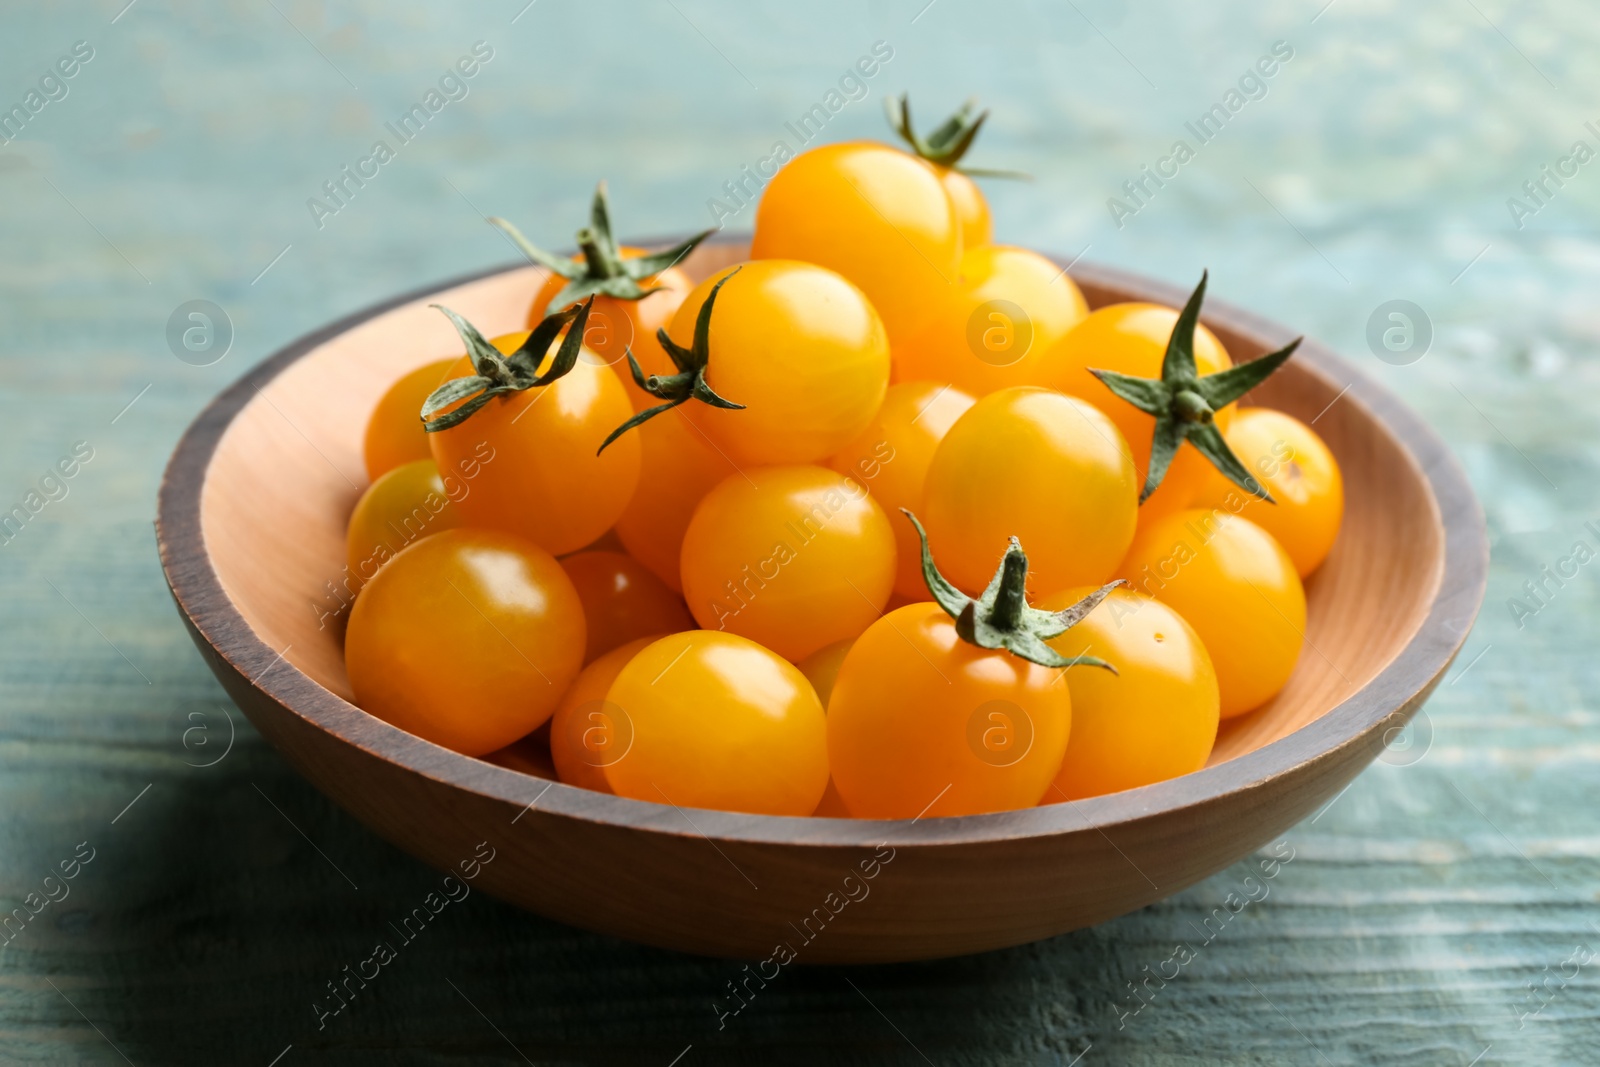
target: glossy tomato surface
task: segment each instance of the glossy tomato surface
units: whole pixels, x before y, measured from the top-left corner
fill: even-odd
[[[1051,803],[1111,793],[1168,779],[1203,768],[1213,746],[1219,722],[1219,691],[1215,672],[1201,639],[1175,610],[1151,598],[1119,587],[1068,632],[1047,642],[1064,656],[1092,655],[1111,664],[1117,672],[1081,666],[1064,669],[1061,679],[1071,693],[1073,719],[1071,735],[1060,770],[1042,802]],[[1036,606],[1053,612],[1068,608],[1095,590],[1087,585],[1048,597]]]
[[[432,458],[420,413],[424,400],[449,377],[458,360],[450,358],[428,363],[409,372],[393,383],[380,398],[368,421],[363,440],[363,460],[369,479],[375,481],[383,474],[403,464]]]
[[[1304,643],[1306,604],[1303,588],[1290,557],[1271,535],[1247,519],[1215,510],[1189,509],[1165,517],[1140,530],[1118,573],[1139,590],[1174,608],[1198,634],[1210,656],[1219,684],[1221,717],[1227,718],[1247,713],[1273,698],[1289,679]]]
[[[859,289],[834,272],[796,261],[769,259],[726,268],[702,282],[684,301],[668,330],[672,340],[685,347],[691,346],[700,309],[714,287],[726,277],[712,310],[706,381],[720,397],[745,406],[741,410],[715,408],[693,400],[679,408],[736,465],[824,461],[859,434],[875,414],[888,387],[890,368],[889,344],[878,316]]]
[[[693,628],[695,624],[682,598],[641,563],[625,553],[602,550],[587,550],[563,557],[559,563],[572,581],[583,607],[587,625],[586,660],[590,662],[618,647],[645,635],[660,635]]]
[[[917,157],[876,142],[844,142],[813,148],[785,164],[764,190],[757,209],[751,255],[753,259],[789,259],[818,264],[847,277],[865,293],[882,318],[892,340],[899,342],[913,337],[928,321],[932,300],[956,282],[963,247],[961,221],[937,170]]]
[[[488,448],[495,454],[492,462],[479,462],[473,469],[470,492],[458,505],[466,524],[504,530],[528,538],[556,556],[575,551],[595,541],[617,521],[633,496],[640,464],[639,443],[633,434],[624,435],[598,456],[596,452],[609,433],[634,413],[617,377],[607,368],[579,359],[568,374],[547,385],[496,398],[458,425],[428,435],[433,456],[441,470],[457,470]],[[526,332],[494,338],[493,344],[503,353],[514,352],[527,336]],[[473,372],[464,355],[449,377],[465,377]]]
[[[1330,449],[1311,427],[1284,413],[1264,408],[1250,408],[1239,410],[1224,435],[1229,447],[1272,495],[1273,504],[1246,493],[1213,470],[1206,477],[1197,496],[1196,506],[1216,508],[1246,517],[1273,535],[1288,553],[1302,579],[1320,567],[1335,543],[1342,523],[1344,500],[1342,472]]]
[[[969,248],[962,257],[958,283],[940,294],[932,321],[916,338],[895,348],[895,381],[924,380],[951,383],[976,398],[1009,386],[1049,384],[1042,369],[1045,355],[1089,314],[1085,299],[1072,279],[1052,261],[1032,251],[1011,246],[987,244]]]
[[[1117,397],[1088,371],[1099,368],[1146,379],[1159,379],[1167,344],[1179,314],[1173,308],[1147,303],[1121,303],[1096,309],[1041,355],[1039,384],[1079,397],[1097,407],[1115,423],[1130,448],[1141,489],[1147,473],[1155,419]],[[1187,442],[1180,447],[1159,489],[1141,506],[1141,519],[1146,522],[1191,504],[1211,465],[1205,458]],[[1233,364],[1225,348],[1203,324],[1197,324],[1194,341],[1195,370],[1202,376],[1229,368]],[[1232,405],[1216,414],[1217,425],[1225,429],[1234,415]]]
[[[1028,807],[1039,803],[1059,769],[1071,729],[1071,699],[1066,685],[1057,684],[1057,672],[1002,651],[981,649],[960,639],[953,620],[934,603],[906,605],[882,618],[858,638],[841,664],[828,706],[828,746],[834,784],[848,812],[856,817],[894,819],[974,814]]]
[[[1076,585],[1098,585],[1109,579],[1133,537],[1137,519],[1138,484],[1127,447],[1115,425],[1097,409],[1081,400],[1038,387],[1014,387],[985,396],[955,422],[935,451],[925,482],[923,519],[933,553],[947,579],[972,596],[986,587],[1012,535],[1019,538],[1030,562],[1028,589],[1038,596]]]
[[[974,403],[974,399],[953,386],[932,382],[906,382],[890,387],[878,412],[863,433],[828,461],[828,466],[862,484],[885,511],[895,535],[897,559],[894,593],[912,601],[930,598],[921,571],[919,537],[900,509],[921,513],[924,485],[935,449],[954,424]]]
[[[606,652],[586,665],[563,697],[551,720],[549,746],[555,771],[561,782],[609,794],[612,789],[604,776],[604,767],[624,753],[623,745],[631,743],[631,733],[606,698],[612,684],[631,658],[662,635],[647,635],[629,641]]]
[[[432,459],[421,459],[389,470],[372,483],[358,500],[347,528],[347,564],[352,588],[356,588],[374,575],[382,564],[419,538],[461,525],[459,510],[452,503],[450,492]]]
[[[579,596],[553,556],[530,541],[499,531],[459,528],[418,540],[383,566],[357,597],[346,636],[345,659],[357,706],[417,736],[468,755],[482,755],[500,749],[535,729],[548,719],[581,666],[584,653],[584,618]]]
[[[827,732],[823,710],[810,684],[794,666],[758,644],[729,633],[691,631],[659,639],[632,657],[612,684],[605,698],[630,735],[626,750],[603,770],[617,795],[682,807],[781,815],[808,815],[816,808],[828,781]]]
[[[856,637],[881,614],[892,589],[896,563],[894,535],[884,511],[857,482],[827,468],[807,466],[753,468],[725,479],[701,501],[684,537],[681,564],[684,593],[691,612],[703,628],[737,634],[754,640],[794,663],[833,642]]]

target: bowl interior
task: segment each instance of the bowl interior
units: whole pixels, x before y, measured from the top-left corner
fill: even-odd
[[[210,561],[226,594],[258,637],[303,674],[346,701],[352,697],[342,655],[343,628],[352,596],[345,583],[345,521],[367,482],[360,450],[365,422],[383,391],[402,373],[424,363],[460,353],[460,342],[447,320],[427,304],[444,302],[491,335],[519,328],[544,271],[529,267],[503,272],[404,304],[330,337],[261,386],[232,421],[216,447],[201,491],[200,524]],[[1315,720],[1366,684],[1396,656],[1425,620],[1443,574],[1444,532],[1429,483],[1408,451],[1361,402],[1345,394],[1335,366],[1324,366],[1309,352],[1294,359],[1249,399],[1312,422],[1338,458],[1347,484],[1343,530],[1328,560],[1307,584],[1308,616],[1305,648],[1289,685],[1266,707],[1224,724],[1211,760],[1213,765],[1258,749]],[[1105,272],[1085,271],[1080,279],[1091,307],[1131,299],[1174,298]],[[1268,332],[1206,319],[1236,360],[1250,358],[1282,343]],[[704,245],[683,265],[696,279],[744,256],[746,244]]]

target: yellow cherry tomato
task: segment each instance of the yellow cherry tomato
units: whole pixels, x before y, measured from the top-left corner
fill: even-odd
[[[1141,529],[1117,573],[1136,589],[1174,608],[1201,638],[1214,666],[1220,692],[1220,715],[1226,719],[1254,710],[1275,696],[1288,680],[1300,655],[1307,620],[1304,590],[1290,557],[1272,536],[1248,519],[1215,510],[1189,509],[1166,516]]]
[[[921,159],[877,142],[849,142],[826,145],[804,152],[782,167],[764,190],[757,209],[751,255],[753,259],[792,259],[817,264],[842,274],[866,293],[896,344],[917,334],[926,323],[932,300],[956,282],[962,249],[961,223],[937,171]]]
[[[956,213],[964,247],[968,252],[977,247],[988,244],[992,241],[992,216],[985,197],[975,182],[967,175],[952,167],[934,165],[934,169],[951,200]]]
[[[1155,419],[1114,395],[1089,372],[1091,368],[1115,371],[1136,377],[1159,378],[1167,343],[1179,315],[1175,309],[1149,303],[1122,303],[1096,309],[1042,355],[1038,383],[1088,401],[1112,419],[1129,445],[1141,488],[1147,475]],[[1161,485],[1141,507],[1141,520],[1146,523],[1189,505],[1212,466],[1192,445],[1186,441],[1179,449]],[[1225,348],[1203,324],[1196,324],[1194,347],[1196,372],[1203,377],[1233,365]],[[1225,431],[1235,412],[1231,405],[1216,413],[1216,424]]]
[[[1022,386],[999,391],[981,399],[953,425],[935,451],[926,479],[922,517],[935,555],[952,584],[972,595],[985,588],[1009,536],[1017,536],[1026,547],[1030,564],[1029,588],[1043,594],[1076,585],[1098,585],[1109,579],[1134,536],[1140,484],[1121,434],[1111,420],[1087,402],[1046,389]]]
[[[1040,369],[1046,354],[1090,313],[1077,285],[1054,263],[1033,251],[1004,245],[985,244],[967,249],[961,261],[959,284],[946,290],[931,323],[914,339],[894,349],[895,381],[927,380],[951,383],[977,398],[1012,385],[1045,385]]]
[[[922,506],[924,482],[935,449],[957,419],[973,405],[974,399],[953,386],[931,382],[906,382],[890,387],[876,416],[859,437],[831,458],[827,465],[862,484],[889,515],[898,553],[894,593],[913,601],[929,598],[921,572],[919,540],[911,524],[899,513],[902,508],[919,511]]]
[[[621,725],[615,708],[606,703],[606,696],[615,679],[636,654],[661,637],[656,634],[636,638],[616,647],[596,658],[583,669],[565,695],[551,720],[549,745],[555,771],[561,782],[600,792],[611,793],[603,768],[623,753],[618,744],[632,743],[627,725]]]
[[[744,406],[742,410],[716,408],[693,400],[679,408],[735,464],[802,463],[824,460],[859,434],[879,407],[888,385],[890,369],[889,345],[878,316],[859,289],[834,272],[807,263],[772,259],[726,268],[703,281],[682,303],[669,328],[669,337],[686,348],[693,344],[699,310],[714,287],[726,277],[712,308],[706,382],[721,398]]]
[[[383,394],[368,421],[364,435],[363,456],[369,479],[375,481],[386,472],[405,463],[431,458],[427,437],[419,413],[425,399],[448,378],[457,361],[451,358],[428,363],[403,375]]]
[[[838,671],[853,642],[848,639],[825,646],[798,663],[797,666],[811,684],[824,708],[826,710]],[[830,776],[829,782],[817,807],[812,814],[821,817],[849,817],[849,812],[845,807]]]
[[[800,661],[796,665],[812,685],[825,709],[840,667],[854,640],[846,639],[825,646]]]
[[[591,661],[619,646],[645,635],[659,635],[693,628],[695,624],[681,597],[638,561],[621,552],[590,550],[563,557],[559,563],[572,581],[582,603],[587,624],[586,661]]]
[[[917,603],[883,616],[855,641],[840,668],[828,706],[828,748],[834,783],[846,809],[855,817],[895,819],[975,814],[1037,805],[1056,773],[1068,742],[1072,713],[1068,687],[1057,683],[1057,672],[1003,651],[980,648],[961,639],[950,616],[935,603]]]
[[[624,753],[604,767],[604,774],[616,795],[685,807],[780,815],[809,815],[817,806],[828,780],[827,727],[823,710],[810,684],[794,666],[752,641],[729,633],[690,631],[659,639],[636,654],[623,668],[605,696],[632,735]]]
[[[457,528],[418,540],[383,566],[357,597],[346,636],[345,659],[356,704],[377,717],[433,743],[473,756],[493,752],[526,735],[548,719],[582,665],[585,637],[583,609],[570,580],[551,554],[527,540],[499,531]]]
[[[583,360],[611,367],[621,380],[636,411],[654,405],[658,401],[634,386],[625,356],[630,350],[647,374],[671,374],[675,368],[656,337],[657,330],[666,327],[695,283],[680,268],[674,267],[639,281],[642,288],[656,290],[637,300],[619,299],[603,294],[597,295],[585,327]],[[541,285],[527,314],[527,329],[532,330],[544,317],[547,309],[558,312],[559,307],[548,307],[569,280],[552,272]],[[647,253],[644,249],[620,245],[618,252],[621,259],[631,259]],[[573,257],[573,263],[581,262],[581,257]]]
[[[1273,535],[1293,560],[1300,577],[1307,577],[1321,565],[1335,542],[1342,522],[1344,499],[1342,476],[1338,463],[1322,439],[1309,426],[1284,413],[1264,408],[1240,409],[1223,434],[1231,450],[1271,494],[1275,503],[1269,503],[1241,490],[1213,469],[1197,494],[1196,506],[1214,508],[1243,515]]]
[[[855,637],[880,615],[890,595],[896,568],[895,536],[882,509],[858,482],[820,466],[755,467],[725,479],[702,499],[684,536],[681,565],[684,593],[692,614],[707,630],[724,630],[756,641],[791,661],[800,661],[828,643]]]
[[[442,470],[456,470],[490,446],[496,459],[475,469],[471,491],[458,505],[466,524],[505,530],[526,537],[557,556],[593,543],[617,521],[634,493],[640,464],[638,440],[626,434],[597,456],[596,452],[609,433],[634,411],[615,374],[608,369],[580,358],[566,375],[544,386],[498,396],[458,425],[428,435],[434,459]],[[529,334],[517,333],[494,338],[493,345],[505,355],[516,351]],[[465,377],[474,374],[469,358],[462,356],[449,377]]]
[[[696,506],[708,491],[738,469],[713,445],[702,430],[688,421],[681,407],[662,413],[630,432],[638,436],[642,463],[636,492],[614,528],[618,538],[629,554],[644,564],[674,591],[681,592],[680,561],[682,540]]]
[[[1065,669],[1062,679],[1071,693],[1072,732],[1061,767],[1042,803],[1072,800],[1125,790],[1186,774],[1203,767],[1213,747],[1219,722],[1219,690],[1215,672],[1201,639],[1175,610],[1153,599],[1119,587],[1066,633],[1047,642],[1065,657],[1091,655],[1110,663],[1118,672],[1078,668]],[[1086,586],[1048,596],[1037,606],[1048,611],[1063,611],[1095,590]]]
[[[460,515],[432,459],[422,459],[392,469],[383,474],[363,493],[351,515],[347,530],[347,567],[354,587],[358,587],[373,576],[382,564],[418,538],[461,526]]]

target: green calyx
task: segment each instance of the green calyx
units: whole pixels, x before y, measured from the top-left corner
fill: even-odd
[[[577,231],[575,238],[583,257],[577,261],[543,251],[531,243],[514,225],[502,218],[490,217],[488,221],[503,231],[531,261],[568,280],[568,284],[554,296],[546,309],[564,308],[597,293],[624,300],[640,300],[660,287],[645,288],[642,283],[678,263],[715,230],[709,229],[663,251],[627,258],[622,256],[612,235],[606,183],[602,180],[597,185],[591,208],[591,224]]]
[[[900,509],[914,526],[920,539],[923,577],[936,603],[955,620],[958,635],[970,644],[987,649],[1003,649],[1027,661],[1046,667],[1096,666],[1118,673],[1113,665],[1091,656],[1064,657],[1045,643],[1080,622],[1117,587],[1126,584],[1122,579],[1114,580],[1060,612],[1050,612],[1031,607],[1026,601],[1027,558],[1016,536],[1011,538],[1000,565],[984,592],[976,599],[967,596],[945,579],[936,567],[923,526],[909,509]]]
[[[960,166],[959,162],[967,152],[989,114],[988,110],[978,111],[976,98],[970,98],[940,125],[924,137],[916,132],[912,124],[908,93],[903,93],[898,97],[888,97],[885,102],[889,123],[919,157],[935,165],[951,168],[970,176],[1009,178],[1031,180],[1031,175],[1018,171],[981,169]]]
[[[1140,496],[1141,505],[1162,482],[1178,449],[1186,439],[1234,484],[1271,504],[1275,500],[1231,450],[1214,421],[1215,413],[1261,384],[1286,362],[1304,338],[1297,338],[1281,349],[1258,358],[1203,377],[1197,373],[1194,355],[1194,335],[1207,283],[1205,272],[1180,314],[1167,343],[1160,379],[1143,379],[1108,370],[1089,369],[1113,394],[1156,419],[1147,477]]]
[[[446,381],[426,399],[420,412],[426,433],[438,432],[461,423],[494,398],[550,384],[570,371],[580,355],[585,330],[594,297],[590,296],[585,302],[545,317],[516,351],[504,357],[468,320],[442,305],[432,304],[450,319],[464,343],[476,374]],[[561,330],[567,331],[549,368],[541,375],[538,369]],[[459,408],[443,410],[460,402]]]
[[[597,455],[627,431],[672,408],[693,400],[723,409],[742,410],[745,406],[726,399],[717,394],[704,379],[709,359],[709,331],[714,305],[720,290],[742,268],[735,268],[713,286],[697,315],[692,345],[688,348],[676,344],[664,329],[658,329],[656,338],[678,369],[677,373],[665,376],[644,374],[630,349],[626,352],[632,379],[642,391],[666,402],[637,413],[615,429],[597,450]]]

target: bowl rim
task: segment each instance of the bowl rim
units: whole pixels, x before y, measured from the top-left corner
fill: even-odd
[[[241,678],[281,708],[347,744],[444,785],[513,806],[616,828],[755,845],[871,848],[977,844],[1095,832],[1220,801],[1230,795],[1253,790],[1332,758],[1353,745],[1372,744],[1384,722],[1401,725],[1440,680],[1463,645],[1485,596],[1489,553],[1484,514],[1462,467],[1441,438],[1393,393],[1326,346],[1308,338],[1301,344],[1296,363],[1341,392],[1337,399],[1365,406],[1412,455],[1437,503],[1446,540],[1439,588],[1423,622],[1394,659],[1358,690],[1311,722],[1258,749],[1177,778],[1113,794],[1020,810],[976,815],[890,820],[760,815],[697,808],[693,820],[675,805],[628,799],[531,776],[442,748],[369,715],[306,675],[258,636],[228,596],[206,550],[200,515],[206,475],[218,445],[233,420],[267,383],[309,352],[372,318],[433,294],[531,266],[521,261],[463,274],[382,300],[299,337],[262,360],[210,401],[184,432],[169,461],[159,489],[156,528],[162,570],[175,601],[196,634]],[[1117,268],[1073,261],[1070,274],[1090,286],[1115,288],[1144,299],[1181,307],[1188,290]],[[1286,327],[1222,301],[1208,299],[1202,319],[1213,327],[1251,335],[1275,349],[1298,335]],[[717,234],[706,243],[746,244],[748,234]]]

